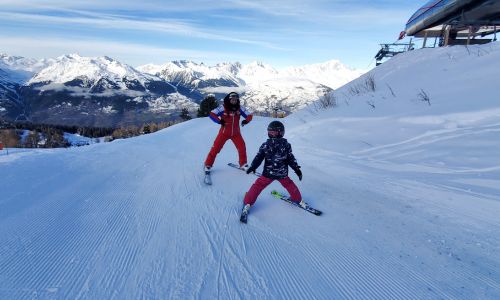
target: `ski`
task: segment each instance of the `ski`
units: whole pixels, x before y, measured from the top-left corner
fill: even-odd
[[[246,169],[242,168],[237,164],[233,163],[228,163],[228,166],[230,166],[237,169],[242,170],[240,171],[246,172]],[[253,174],[258,177],[262,176],[262,174],[260,172],[257,172],[253,173]]]
[[[297,207],[307,211],[313,214],[318,216],[322,214],[322,211],[316,209],[308,205],[305,207],[300,206],[298,203],[292,201],[289,197],[282,194],[275,190],[274,189],[271,193],[273,196],[279,199],[289,203]]]
[[[242,209],[242,212],[240,218],[240,222],[245,223],[246,225],[247,221],[247,220],[249,212],[249,208],[247,209],[245,209],[245,204]]]
[[[212,185],[212,183],[210,171],[205,171],[204,179],[204,183],[208,185]]]
[[[240,217],[240,221],[241,223],[245,223],[246,225],[248,217],[248,212],[242,212]]]

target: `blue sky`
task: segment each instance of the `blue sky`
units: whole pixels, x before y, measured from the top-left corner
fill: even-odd
[[[217,1],[193,0],[160,1],[152,0],[130,1],[102,0],[51,0],[47,1],[27,0],[0,0],[0,53],[36,58],[55,57],[70,53],[78,53],[85,56],[99,56],[106,55],[133,66],[149,63],[162,64],[172,60],[184,59],[213,64],[220,62],[236,62],[247,63],[255,60],[270,64],[278,68],[315,63],[336,59],[352,67],[364,69],[373,66],[373,57],[380,47],[379,43],[396,41],[408,18],[426,1],[383,1],[289,0],[221,0]]]

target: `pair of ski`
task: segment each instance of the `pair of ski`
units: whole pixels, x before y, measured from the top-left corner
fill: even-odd
[[[322,214],[322,211],[316,209],[308,205],[307,203],[305,207],[300,206],[297,202],[292,201],[289,196],[284,195],[275,190],[274,189],[271,193],[273,196],[292,205],[302,209],[308,212],[318,216]],[[212,184],[211,175],[210,171],[205,171],[205,176],[204,180],[205,184],[210,185]],[[247,223],[248,211],[243,211],[239,220],[243,223]],[[239,170],[246,172],[246,169],[242,168],[238,165],[233,163],[228,163],[228,165]],[[254,172],[253,174],[258,177],[262,176],[262,174],[258,172]]]
[[[318,216],[322,214],[322,211],[316,209],[312,207],[307,204],[306,205],[305,207],[300,206],[297,202],[292,201],[289,196],[284,195],[275,190],[274,189],[271,193],[273,196],[292,205],[302,209],[308,212]],[[241,213],[240,221],[243,223],[247,223],[248,213],[248,211],[242,210],[242,215]],[[237,169],[244,171],[246,171],[246,170],[233,163],[228,163],[228,165]],[[262,174],[258,172],[253,173],[258,177],[262,176]]]
[[[212,185],[211,172],[212,171],[205,171],[204,179],[204,183],[208,185]],[[232,167],[243,171],[246,172],[246,169],[242,168],[238,165],[233,163],[228,163],[228,165]],[[261,173],[257,172],[254,173],[254,174],[259,177],[261,176]]]
[[[302,209],[306,211],[315,215],[320,216],[323,212],[312,207],[307,204],[306,205],[305,207],[300,206],[297,202],[292,201],[289,196],[284,195],[275,190],[274,189],[271,193],[273,196],[292,205]],[[249,211],[247,210],[246,212],[243,208],[240,218],[240,222],[247,224],[248,215]]]

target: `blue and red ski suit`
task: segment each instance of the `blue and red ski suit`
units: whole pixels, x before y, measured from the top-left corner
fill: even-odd
[[[249,123],[252,119],[253,115],[245,108],[238,104],[236,110],[231,109],[226,97],[224,100],[224,105],[221,105],[210,112],[209,116],[211,120],[220,125],[223,119],[224,125],[222,125],[211,149],[205,161],[205,166],[211,167],[213,165],[217,155],[220,152],[227,140],[231,139],[237,149],[239,157],[239,163],[241,167],[247,163],[246,146],[240,131],[240,118],[243,117]]]

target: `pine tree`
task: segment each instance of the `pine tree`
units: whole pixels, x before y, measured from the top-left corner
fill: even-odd
[[[207,96],[201,101],[200,106],[197,113],[197,117],[206,117],[209,115],[210,111],[217,107],[219,105],[217,100],[213,94],[210,94]]]
[[[191,117],[187,108],[183,108],[181,111],[180,116],[180,118],[186,121],[191,119],[193,117]]]

